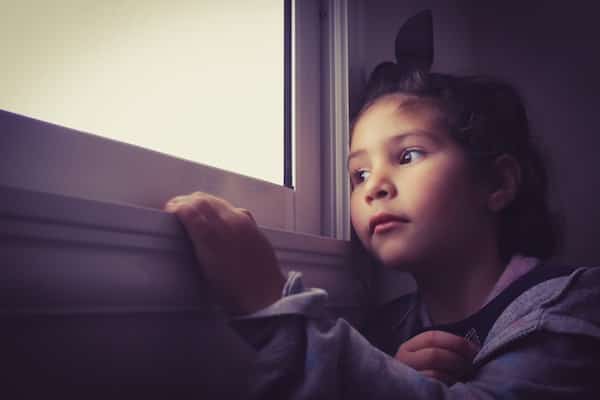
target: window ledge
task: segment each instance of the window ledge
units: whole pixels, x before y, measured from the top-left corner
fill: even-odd
[[[10,310],[18,309],[23,312],[64,313],[85,313],[180,312],[211,313],[211,308],[196,267],[192,249],[183,228],[174,216],[160,210],[85,199],[0,185],[0,234],[2,258],[8,261],[3,269],[3,297],[11,300]],[[360,285],[348,262],[350,243],[316,236],[261,228],[273,244],[283,270],[298,270],[304,273],[307,285],[322,287],[329,291],[331,306],[341,308],[354,307]]]

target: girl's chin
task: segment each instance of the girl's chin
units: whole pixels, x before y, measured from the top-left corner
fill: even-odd
[[[377,253],[377,258],[385,269],[396,270],[402,272],[413,272],[422,262],[422,257],[419,257],[418,252],[412,251],[402,251],[397,247],[390,251],[382,251],[386,249],[381,249]]]
[[[406,262],[398,261],[394,262],[387,262],[383,263],[384,268],[390,270],[407,273],[411,273],[413,272],[415,268],[414,264]]]
[[[396,255],[392,257],[388,256],[382,256],[384,257],[379,256],[378,259],[385,269],[395,270],[403,272],[410,272],[412,264],[413,266],[415,261],[407,257],[403,257],[399,255]]]

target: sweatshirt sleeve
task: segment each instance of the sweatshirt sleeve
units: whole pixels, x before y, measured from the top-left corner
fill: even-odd
[[[258,351],[258,361],[251,380],[252,398],[263,399],[279,398],[296,399],[469,399],[593,398],[598,386],[590,376],[599,367],[595,356],[600,350],[599,339],[590,336],[541,331],[536,331],[515,340],[487,359],[467,381],[448,387],[438,381],[430,379],[375,348],[344,320],[328,318],[323,310],[327,294],[321,290],[303,290],[300,276],[296,274],[280,301],[254,314],[233,321],[234,328]]]

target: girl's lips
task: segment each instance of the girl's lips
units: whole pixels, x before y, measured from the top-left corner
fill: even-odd
[[[399,226],[404,224],[405,223],[399,220],[388,220],[390,221],[383,222],[375,225],[373,230],[373,234],[382,233],[398,228]]]
[[[383,212],[375,215],[369,222],[369,231],[371,235],[375,233],[382,232],[391,229],[396,228],[400,224],[409,222],[408,218],[402,215],[398,215],[390,214]]]

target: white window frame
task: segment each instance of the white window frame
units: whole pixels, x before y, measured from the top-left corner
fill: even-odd
[[[320,235],[323,231],[321,224],[321,129],[321,63],[320,0],[292,1],[293,57],[295,61],[292,70],[292,118],[294,137],[293,163],[295,171],[294,189],[239,174],[93,135],[84,135],[77,131],[49,124],[28,122],[15,131],[3,132],[0,139],[3,155],[0,159],[0,185],[157,209],[161,209],[165,201],[171,196],[198,191],[203,191],[225,198],[235,205],[252,211],[259,225],[269,228]]]
[[[101,232],[135,231],[144,236],[174,236],[164,225],[165,218],[176,222],[174,217],[158,211],[171,196],[197,191],[204,191],[225,198],[236,206],[251,210],[261,229],[273,244],[283,271],[292,269],[303,271],[307,284],[328,289],[332,302],[338,306],[355,308],[356,276],[349,265],[350,246],[348,241],[347,180],[344,155],[347,150],[347,119],[346,26],[347,0],[295,0],[292,11],[294,46],[292,118],[295,150],[293,165],[296,173],[293,189],[97,136],[4,112],[0,113],[0,125],[4,130],[0,136],[0,194],[25,197],[31,206],[28,212],[6,204],[4,214],[12,224],[24,225],[33,219],[42,219],[63,226],[84,225],[90,227],[89,232],[82,235],[91,240]],[[32,215],[36,202],[44,202],[44,193],[51,194],[55,205],[49,214],[42,217]],[[128,216],[121,222],[112,220],[111,207],[120,207],[119,215]],[[143,226],[136,222],[142,210],[147,220]],[[180,230],[175,236],[184,243],[189,243]],[[154,255],[143,253],[151,263]]]
[[[322,11],[324,18],[322,29],[323,44],[322,51],[323,60],[322,64],[323,89],[322,96],[323,100],[322,137],[323,164],[322,225],[322,233],[327,236],[346,241],[350,240],[350,221],[349,200],[350,188],[348,176],[346,169],[346,161],[349,149],[349,90],[348,5],[348,0],[323,0],[322,5]]]

